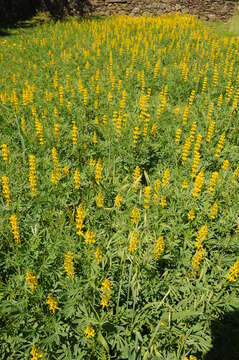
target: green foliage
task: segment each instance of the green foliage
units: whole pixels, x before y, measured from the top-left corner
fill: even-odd
[[[8,206],[2,186],[0,224],[1,234],[0,255],[0,313],[1,319],[0,342],[0,359],[29,359],[35,345],[45,359],[129,359],[133,360],[164,359],[183,359],[190,354],[202,359],[211,347],[210,323],[226,312],[239,307],[237,282],[229,282],[227,276],[229,269],[237,260],[239,219],[238,214],[238,124],[239,74],[238,58],[239,44],[236,38],[220,37],[200,22],[189,16],[165,16],[152,18],[135,18],[119,17],[102,20],[86,20],[78,22],[75,18],[63,23],[48,22],[31,29],[25,29],[0,40],[1,78],[0,86],[1,130],[1,144],[7,144],[10,160],[4,161],[4,148],[0,164],[1,177],[5,175],[9,178],[11,202]],[[202,136],[199,152],[200,159],[196,173],[204,169],[204,182],[198,198],[192,196],[195,183],[191,173],[195,155],[194,147],[199,132]],[[204,254],[197,270],[193,270],[192,261],[196,251],[195,243],[200,229],[206,224],[208,232],[202,243]],[[37,196],[33,196],[29,182],[29,154],[35,155]],[[84,208],[83,237],[77,234],[76,222],[80,203]],[[74,276],[69,277],[66,271],[65,256],[69,251],[73,254]],[[36,290],[32,292],[26,279],[27,272],[32,272],[37,278]],[[182,156],[185,142],[191,135],[191,146],[187,159],[183,165]],[[164,248],[155,260],[155,245],[159,236],[163,236]],[[18,245],[10,217],[16,215],[20,238]],[[58,309],[51,313],[48,301],[49,293],[57,299]],[[219,173],[214,192],[209,191],[211,175],[215,170]],[[139,208],[140,218],[137,224],[132,223],[131,214],[134,207]],[[96,168],[99,158],[102,162],[102,179],[96,182]],[[133,230],[137,230],[136,252],[130,251]],[[219,209],[215,219],[210,219],[210,209],[216,201]],[[86,230],[94,231],[95,243],[87,244]],[[216,122],[211,140],[207,141],[208,128],[212,121]],[[80,188],[75,188],[74,175],[77,168],[80,172]],[[186,120],[184,114],[193,90],[195,94]],[[104,206],[99,208],[96,202],[99,191],[104,196]],[[100,300],[105,292],[109,297],[107,305],[103,310]],[[112,290],[102,290],[104,279],[110,279]],[[149,208],[146,207],[145,186],[150,186]],[[227,135],[219,153],[218,142],[223,131]],[[168,184],[162,186],[166,168],[170,170]],[[116,194],[121,194],[122,204],[118,209],[115,203]],[[177,145],[174,138],[179,127],[183,133]],[[75,146],[72,139],[73,123],[76,127],[77,137]],[[195,209],[195,219],[188,221],[188,211]],[[95,254],[98,246],[103,253],[99,263]],[[134,179],[135,166],[140,167],[140,178]],[[159,192],[155,194],[155,183],[158,178],[161,184]],[[86,336],[87,326],[94,330],[94,336]],[[135,127],[139,127],[139,135],[134,144]],[[52,148],[57,150],[58,160],[54,162]],[[196,133],[192,136],[192,123],[196,121]],[[188,188],[182,189],[182,182],[188,180]],[[225,160],[229,161],[228,169],[222,169]],[[202,86],[206,76],[207,85],[203,93]],[[210,120],[209,110],[211,103],[214,107]],[[218,106],[218,99],[222,93],[222,104]],[[166,207],[160,202],[165,195]],[[219,78],[215,80],[215,67]],[[60,129],[57,137],[56,124]]]

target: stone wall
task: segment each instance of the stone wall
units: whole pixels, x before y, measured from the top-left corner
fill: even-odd
[[[87,0],[85,7],[85,12],[89,15],[97,15],[106,16],[116,14],[125,14],[134,16],[143,15],[155,15],[163,13],[169,13],[173,12],[184,13],[189,13],[208,20],[214,20],[219,18],[225,20],[231,16],[235,9],[236,3],[235,1],[215,0],[147,0]]]

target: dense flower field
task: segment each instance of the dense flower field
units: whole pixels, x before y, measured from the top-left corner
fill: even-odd
[[[151,359],[202,359],[211,346],[210,323],[224,313],[238,307],[239,243],[239,126],[238,122],[239,84],[239,40],[232,37],[220,37],[199,21],[189,16],[163,16],[151,18],[115,17],[103,20],[71,20],[61,23],[46,22],[31,29],[20,29],[16,34],[0,39],[0,91],[1,157],[0,161],[1,183],[1,275],[0,311],[1,317],[0,359]]]

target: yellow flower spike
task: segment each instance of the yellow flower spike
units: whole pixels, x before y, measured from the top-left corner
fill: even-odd
[[[186,179],[182,182],[182,186],[181,184],[182,189],[184,189],[184,190],[188,188],[188,182]]]
[[[189,113],[189,109],[188,105],[186,105],[184,110],[183,117],[183,121],[182,119],[183,125],[186,125],[188,120]]]
[[[34,197],[37,196],[37,189],[36,170],[36,164],[35,157],[32,153],[30,156],[29,154],[29,182],[32,194]]]
[[[85,234],[85,243],[88,244],[93,244],[95,243],[95,239],[94,232],[88,229]]]
[[[155,244],[154,249],[154,260],[158,261],[157,260],[159,259],[163,252],[165,247],[165,244],[163,236],[159,236]]]
[[[132,210],[131,215],[131,221],[133,225],[137,225],[139,221],[140,215],[139,211],[138,209],[134,207]]]
[[[168,168],[164,171],[162,179],[162,187],[166,187],[168,185],[170,176],[170,169]]]
[[[43,357],[43,356],[38,347],[34,345],[32,348],[31,353],[31,360],[38,360]]]
[[[178,128],[176,132],[175,139],[175,143],[178,144],[179,144],[181,137],[182,132],[181,128]]]
[[[239,274],[239,258],[230,268],[226,276],[226,279],[230,282],[236,282],[238,278]]]
[[[73,146],[76,146],[77,145],[78,133],[78,129],[76,125],[75,121],[73,121],[72,128],[72,140]]]
[[[97,247],[95,251],[95,258],[98,264],[101,262],[103,257],[102,252],[100,248],[101,247]]]
[[[54,134],[55,140],[56,142],[59,138],[59,130],[60,132],[59,128],[59,124],[58,123],[54,123]]]
[[[212,173],[210,180],[209,187],[209,191],[210,193],[214,193],[215,188],[218,176],[219,176],[219,173],[216,171]]]
[[[23,117],[21,117],[21,129],[24,134],[26,130],[25,122],[25,118]]]
[[[206,140],[208,142],[210,142],[213,134],[216,123],[215,121],[211,121],[209,126],[207,135]]]
[[[223,161],[222,167],[222,171],[226,172],[228,169],[229,165],[229,161],[227,159]]]
[[[95,165],[95,160],[92,158],[91,157],[89,163],[90,167],[94,167]]]
[[[3,161],[7,163],[9,160],[9,152],[7,144],[3,144],[1,145],[2,157]]]
[[[108,279],[106,279],[102,282],[101,287],[102,291],[111,291],[112,289],[112,285],[110,280]]]
[[[224,131],[220,136],[217,147],[215,156],[218,158],[219,158],[224,145],[225,140],[226,136],[226,134]]]
[[[96,132],[94,132],[93,137],[93,143],[95,146],[98,142],[97,136]]]
[[[210,212],[209,216],[211,220],[214,220],[216,217],[218,213],[218,204],[215,202],[212,206],[210,210]]]
[[[43,128],[42,124],[37,117],[36,119],[35,117],[35,127],[36,133],[38,137],[39,141],[39,144],[42,145],[44,144],[43,132]]]
[[[188,157],[191,146],[191,141],[190,137],[188,138],[187,138],[184,144],[182,156],[182,163],[184,164],[186,161]]]
[[[160,191],[161,182],[159,178],[155,181],[154,187],[154,191],[153,200],[154,204],[157,204],[159,199]]]
[[[194,153],[199,152],[201,144],[202,138],[203,138],[201,134],[199,133],[197,136],[196,141],[194,147]]]
[[[195,273],[198,271],[200,264],[203,259],[204,253],[204,251],[201,244],[199,244],[201,245],[197,247],[195,255],[193,256],[192,263],[192,268]]]
[[[69,277],[73,279],[74,277],[74,268],[73,253],[70,251],[69,251],[65,254],[64,261],[64,267],[66,272],[68,276]]]
[[[207,77],[204,77],[202,87],[202,94],[204,94],[207,86],[207,81],[208,81]]]
[[[193,197],[197,198],[200,195],[204,181],[204,170],[201,170],[198,175],[197,175],[195,179],[193,193],[192,192]]]
[[[146,186],[144,189],[144,207],[145,209],[149,209],[150,205],[151,193],[151,188],[150,186]]]
[[[30,289],[33,294],[35,290],[38,286],[38,281],[34,273],[32,272],[26,272],[26,283],[27,285]]]
[[[196,238],[195,247],[198,248],[201,246],[202,241],[204,241],[206,239],[208,231],[207,224],[204,224],[199,230]]]
[[[195,98],[195,94],[196,94],[195,90],[192,90],[191,94],[189,98],[189,102],[188,103],[190,107],[192,106]]]
[[[111,298],[112,285],[110,280],[108,279],[106,279],[102,281],[101,288],[101,300],[100,302],[102,306],[102,310],[103,309],[109,305],[109,302]]]
[[[133,138],[133,148],[137,148],[136,147],[138,141],[139,135],[139,128],[137,125],[134,129]]]
[[[57,151],[55,147],[53,147],[52,150],[52,157],[54,165],[57,166],[58,164],[58,155]]]
[[[208,121],[211,121],[212,116],[213,112],[213,104],[212,102],[209,106],[208,119]]]
[[[11,202],[11,198],[9,184],[9,180],[7,176],[5,175],[3,176],[2,177],[2,190],[3,196],[5,199],[8,205],[9,206]]]
[[[103,208],[104,206],[104,198],[101,192],[100,191],[97,195],[96,200],[96,204],[98,208]]]
[[[130,240],[128,248],[128,250],[132,255],[137,249],[137,247],[139,242],[139,238],[137,230],[134,229],[131,233],[130,236]]]
[[[59,309],[59,304],[57,298],[52,295],[54,294],[48,294],[47,301],[48,306],[49,304],[49,310],[53,313],[57,312],[55,311]]]
[[[193,179],[196,175],[198,170],[200,159],[200,154],[199,152],[195,152],[194,155],[193,163],[192,167],[191,176]]]
[[[94,328],[90,325],[88,325],[85,330],[85,333],[87,337],[94,337],[95,336],[95,332]]]
[[[222,105],[223,100],[223,96],[221,93],[220,96],[218,98],[217,107],[220,109]]]
[[[20,236],[18,224],[17,217],[15,214],[12,214],[10,217],[10,221],[13,235],[17,245],[18,244],[20,243]]]
[[[74,187],[76,190],[80,189],[80,171],[77,169],[76,168],[74,175]]]
[[[102,179],[102,169],[103,171],[102,165],[102,161],[99,159],[96,164],[95,175],[95,179],[97,184],[99,184]]]
[[[133,190],[136,191],[137,191],[138,186],[140,181],[140,167],[137,165],[134,170],[133,179]]]
[[[122,198],[120,194],[118,193],[115,198],[115,206],[118,210],[121,206],[122,202]]]
[[[76,218],[76,230],[78,235],[81,236],[83,235],[84,222],[85,216],[85,212],[83,208],[83,206],[84,205],[80,204],[77,209]]]
[[[162,196],[160,202],[160,204],[162,208],[166,207],[167,203],[166,197],[164,196]]]
[[[195,218],[195,210],[192,208],[188,213],[188,215],[187,216],[189,221],[193,221]]]
[[[64,166],[63,171],[64,175],[67,176],[69,175],[70,171],[69,167],[68,166]]]
[[[59,103],[61,107],[64,105],[64,89],[61,85],[59,88]]]

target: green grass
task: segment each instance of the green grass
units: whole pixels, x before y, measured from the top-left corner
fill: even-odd
[[[212,346],[211,324],[228,312],[239,308],[237,278],[239,266],[235,264],[235,283],[226,276],[238,257],[238,199],[239,152],[238,133],[239,67],[238,62],[239,41],[189,16],[164,16],[154,18],[115,18],[79,21],[75,19],[55,23],[47,21],[32,27],[16,29],[0,39],[0,104],[1,144],[7,144],[9,161],[4,161],[4,148],[0,165],[0,174],[9,178],[11,203],[7,203],[3,187],[1,196],[0,295],[1,304],[0,359],[38,359],[37,348],[44,359],[160,359],[164,360],[194,358],[203,359]],[[35,155],[37,197],[33,194],[29,178],[29,157]],[[191,176],[193,163],[197,174],[204,170],[203,182],[197,197],[193,196],[198,179]],[[81,203],[84,211],[83,235],[76,226]],[[70,251],[73,257],[74,277],[66,265],[66,256]],[[54,314],[47,301],[49,294],[53,295],[58,305]],[[15,213],[18,224],[20,243],[10,221]],[[96,180],[96,165],[102,162],[102,179]],[[136,225],[131,218],[133,208],[137,208],[140,216]],[[26,274],[31,271],[37,282],[32,289]],[[212,207],[216,203],[219,207],[214,220],[210,216]],[[105,200],[102,208],[96,204],[100,192]],[[80,185],[78,190],[75,181],[76,170],[80,171]],[[95,242],[89,243],[87,230],[93,231]],[[216,125],[210,139],[207,132],[214,120]],[[197,238],[201,228],[207,228],[207,235]],[[114,203],[118,193],[123,201],[119,207]],[[193,220],[188,220],[188,212],[192,209],[196,212]],[[189,137],[191,147],[186,155],[185,143]],[[216,171],[219,176],[212,187],[211,178]],[[175,143],[177,129],[181,129],[180,141]],[[76,145],[72,138],[73,126],[77,134]],[[141,175],[136,180],[134,174],[138,165]],[[94,330],[89,337],[84,330],[89,328]],[[218,146],[225,132],[225,142]],[[194,162],[199,151],[199,164]],[[102,298],[106,301],[106,307],[102,308]],[[195,265],[195,254],[200,263]],[[188,187],[181,187],[186,180]],[[139,137],[135,135],[138,126]]]

